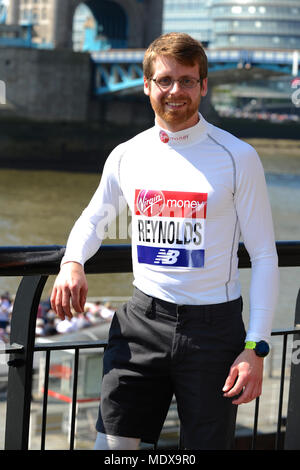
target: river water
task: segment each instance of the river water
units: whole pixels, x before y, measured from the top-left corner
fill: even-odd
[[[64,245],[72,225],[91,197],[99,182],[100,175],[86,173],[0,169],[0,229],[2,246],[19,245]],[[282,142],[280,146],[277,141],[255,141],[265,169],[268,188],[273,214],[276,240],[300,240],[300,151],[297,140],[289,147]],[[274,328],[288,327],[293,325],[295,301],[300,284],[300,268],[281,268],[281,282],[279,300],[274,322]],[[89,275],[89,296],[129,296],[132,290],[132,274],[127,274]],[[247,322],[248,301],[247,296],[250,274],[250,270],[241,270],[241,280],[245,306],[244,313],[245,321]],[[0,278],[0,292],[7,290],[15,294],[20,278]],[[50,293],[54,279],[51,275],[44,291],[44,298]],[[126,243],[129,239],[120,241]]]

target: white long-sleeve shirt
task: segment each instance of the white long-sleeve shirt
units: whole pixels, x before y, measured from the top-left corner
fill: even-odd
[[[229,133],[210,124],[201,116],[197,126],[174,133],[162,129],[157,125],[115,148],[106,161],[99,186],[89,204],[75,224],[70,234],[62,262],[76,261],[82,264],[97,252],[103,239],[105,228],[128,203],[132,216],[132,253],[134,285],[149,295],[179,304],[214,304],[236,299],[241,295],[238,268],[237,252],[241,234],[251,260],[250,313],[247,340],[269,340],[278,291],[278,262],[273,229],[272,217],[262,165],[256,152],[252,147]]]

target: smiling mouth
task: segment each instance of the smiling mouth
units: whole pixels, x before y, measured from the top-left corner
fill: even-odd
[[[185,102],[176,102],[168,101],[164,103],[167,105],[167,106],[175,109],[175,108],[179,108],[185,105],[187,103]]]

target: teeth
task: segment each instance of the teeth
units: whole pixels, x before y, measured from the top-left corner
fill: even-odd
[[[167,102],[167,105],[174,106],[180,106],[184,104],[185,103],[177,103]]]

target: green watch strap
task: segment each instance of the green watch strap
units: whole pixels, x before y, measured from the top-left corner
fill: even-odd
[[[251,350],[255,349],[256,345],[256,342],[252,341],[246,341],[245,345],[245,349],[253,349]]]

